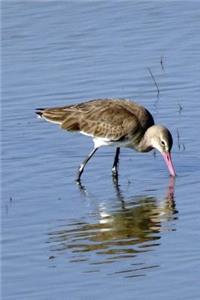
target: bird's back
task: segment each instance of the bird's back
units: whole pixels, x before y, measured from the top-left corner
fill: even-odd
[[[150,126],[154,125],[154,121],[152,116],[148,110],[134,102],[126,99],[97,99],[86,102],[67,106],[43,109],[38,109],[36,113],[48,121],[60,124],[61,128],[70,131],[79,131],[93,137],[105,138],[116,141],[121,139],[135,137],[137,142],[144,133]]]

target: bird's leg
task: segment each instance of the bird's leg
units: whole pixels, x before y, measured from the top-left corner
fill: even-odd
[[[97,147],[93,148],[93,149],[86,158],[81,164],[78,170],[78,173],[76,181],[79,183],[80,183],[80,179],[85,167],[88,162],[98,149],[100,147]]]
[[[118,147],[117,146],[116,151],[114,161],[112,169],[112,173],[113,177],[118,178],[118,170],[119,160],[120,148]]]

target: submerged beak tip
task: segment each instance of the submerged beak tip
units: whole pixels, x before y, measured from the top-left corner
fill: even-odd
[[[174,172],[175,173],[170,173],[170,176],[174,178],[178,175]]]
[[[164,159],[169,171],[170,175],[170,176],[175,177],[176,175],[176,174],[172,161],[171,157],[170,152],[165,152],[161,153]]]

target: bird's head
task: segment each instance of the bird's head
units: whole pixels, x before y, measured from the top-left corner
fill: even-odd
[[[150,134],[150,138],[151,146],[159,151],[163,157],[168,168],[170,175],[174,176],[176,175],[175,170],[173,165],[171,156],[170,152],[173,144],[173,141],[172,136],[170,132],[166,127],[159,125],[155,125],[151,127],[149,134]]]

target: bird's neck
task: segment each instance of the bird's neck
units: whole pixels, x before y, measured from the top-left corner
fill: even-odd
[[[151,141],[152,135],[153,130],[154,132],[154,126],[156,125],[154,125],[152,126],[147,129],[137,145],[135,145],[135,149],[140,152],[148,152],[152,150],[153,148]]]

